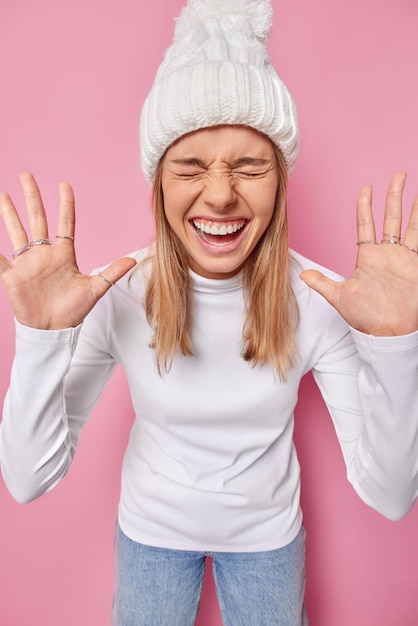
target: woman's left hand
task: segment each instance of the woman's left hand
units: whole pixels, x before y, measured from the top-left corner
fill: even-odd
[[[357,203],[357,217],[358,253],[356,267],[352,277],[344,282],[336,282],[326,277],[317,270],[306,270],[300,275],[304,282],[323,296],[353,328],[365,333],[377,336],[392,336],[408,334],[418,330],[418,197],[414,200],[405,234],[401,241],[402,213],[402,195],[407,174],[400,172],[393,176],[387,192],[382,240],[379,245],[377,241],[372,210],[372,187],[364,187],[360,192]]]

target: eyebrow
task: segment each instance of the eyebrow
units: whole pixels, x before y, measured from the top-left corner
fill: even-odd
[[[193,166],[195,166],[203,168],[204,166],[203,161],[196,157],[190,157],[188,158],[183,158],[173,159],[171,162],[178,165]]]

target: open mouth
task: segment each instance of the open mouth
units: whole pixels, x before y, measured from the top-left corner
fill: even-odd
[[[211,244],[218,245],[225,245],[239,238],[248,221],[246,219],[241,219],[225,223],[226,222],[214,222],[202,219],[193,219],[192,223],[198,235],[205,241]]]

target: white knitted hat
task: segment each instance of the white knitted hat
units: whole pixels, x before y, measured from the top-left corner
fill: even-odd
[[[157,73],[154,84],[143,106],[140,125],[141,165],[148,181],[152,183],[159,161],[167,149],[175,140],[194,130],[224,124],[235,124],[249,126],[267,135],[279,148],[285,160],[289,173],[293,171],[297,155],[299,135],[295,105],[287,89],[273,68],[266,49],[266,45],[272,22],[272,9],[270,0],[189,0],[176,23],[174,39]]]

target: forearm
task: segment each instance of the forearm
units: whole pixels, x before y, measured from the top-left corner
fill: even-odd
[[[0,459],[2,471],[7,487],[16,500],[23,502],[30,501],[53,487],[65,474],[72,460],[76,443],[76,433],[71,432],[66,415],[64,393],[64,379],[69,368],[80,329],[69,329],[62,331],[35,332],[18,325],[16,343],[16,356],[13,364],[11,382],[4,404],[3,420],[0,429]]]
[[[363,500],[391,519],[399,519],[405,516],[414,504],[418,490],[418,333],[394,339],[376,338],[353,332],[362,362],[359,378],[360,399],[364,423],[354,452],[348,462],[348,477]]]

